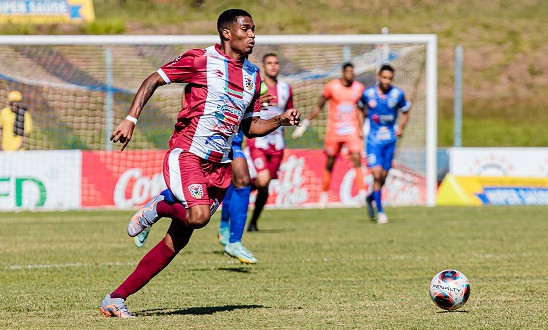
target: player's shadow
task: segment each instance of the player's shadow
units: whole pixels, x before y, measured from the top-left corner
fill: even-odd
[[[454,311],[448,310],[442,310],[444,311],[440,311],[436,312],[439,314],[444,313],[470,313],[466,310],[452,310]]]
[[[280,228],[278,229],[260,229],[259,231],[253,232],[249,232],[246,234],[250,235],[254,235],[264,233],[280,233],[293,232],[296,230],[292,228]]]
[[[177,315],[210,315],[219,312],[231,311],[241,309],[248,309],[267,308],[271,308],[261,305],[225,305],[223,306],[201,307],[191,307],[189,308],[176,310],[167,308],[163,309],[151,309],[139,311],[134,313],[134,315],[139,317],[148,316],[154,316]]]

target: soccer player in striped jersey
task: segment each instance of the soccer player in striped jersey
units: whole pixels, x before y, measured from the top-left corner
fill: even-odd
[[[380,69],[377,75],[377,84],[365,90],[359,102],[359,106],[364,109],[370,125],[366,146],[366,155],[368,166],[374,177],[373,192],[366,199],[368,214],[372,220],[375,216],[374,201],[377,211],[377,223],[382,224],[389,222],[382,206],[381,194],[381,190],[385,183],[388,172],[391,168],[396,146],[396,140],[403,135],[403,131],[409,119],[409,112],[411,105],[410,101],[406,100],[403,90],[397,87],[392,85],[394,74],[394,69],[389,65],[383,65]],[[403,113],[398,126],[396,123],[399,110]]]
[[[137,292],[169,264],[174,257],[186,246],[194,230],[205,226],[223,198],[225,192],[231,181],[231,168],[229,156],[232,137],[240,127],[247,137],[264,136],[284,125],[299,125],[300,114],[292,109],[266,121],[259,117],[260,109],[259,96],[260,82],[259,69],[248,61],[247,57],[252,52],[255,42],[255,26],[250,14],[240,9],[228,9],[220,15],[217,22],[220,43],[204,49],[194,49],[184,53],[162,67],[145,79],[136,94],[126,119],[121,122],[111,136],[112,142],[120,142],[122,152],[131,139],[139,115],[157,87],[171,83],[186,83],[183,109],[179,113],[164,162],[163,171],[167,186],[178,202],[167,203],[162,195],[156,196],[134,215],[128,227],[128,234],[134,237],[162,217],[170,217],[172,221],[165,237],[143,257],[132,274],[116,289],[105,297],[99,310],[108,317],[132,317],[125,303],[127,297]]]
[[[254,178],[254,183],[258,191],[251,220],[248,226],[248,231],[258,231],[257,222],[269,196],[269,185],[272,179],[277,179],[285,148],[284,133],[283,127],[281,127],[266,136],[246,140],[251,158],[248,162],[250,167],[256,174]],[[271,97],[270,103],[264,104],[261,110],[260,117],[266,120],[275,117],[288,110],[293,109],[293,92],[290,85],[277,78],[281,68],[279,60],[277,55],[273,53],[268,53],[263,56],[262,62],[263,66],[263,82],[268,88],[267,96]]]

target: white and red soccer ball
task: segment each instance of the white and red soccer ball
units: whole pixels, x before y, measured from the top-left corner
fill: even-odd
[[[470,292],[470,285],[466,276],[457,270],[452,269],[448,269],[440,272],[434,276],[430,284],[429,293],[435,305],[445,310],[455,310],[463,306],[469,298]]]

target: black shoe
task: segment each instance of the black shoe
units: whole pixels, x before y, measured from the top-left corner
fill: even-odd
[[[259,231],[257,225],[253,223],[250,223],[248,226],[247,230],[248,232],[252,232]]]

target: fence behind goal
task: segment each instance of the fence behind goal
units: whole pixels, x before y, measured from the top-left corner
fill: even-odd
[[[3,64],[0,70],[0,99],[7,106],[7,94],[14,89],[20,91],[33,119],[33,128],[25,142],[25,150],[82,150],[81,202],[85,206],[101,206],[98,189],[86,176],[104,175],[123,176],[125,172],[110,160],[101,161],[109,151],[117,149],[108,139],[114,128],[126,115],[134,95],[142,81],[159,67],[191,48],[204,48],[218,41],[218,36],[4,36],[0,46],[0,59]],[[290,83],[293,89],[295,106],[305,117],[318,102],[324,83],[340,76],[343,62],[354,63],[356,79],[368,86],[374,84],[376,72],[382,63],[390,63],[396,70],[394,84],[402,88],[413,104],[411,116],[403,139],[399,140],[396,156],[396,170],[420,179],[426,197],[420,203],[433,204],[432,185],[435,193],[436,80],[435,35],[382,35],[304,36],[258,36],[255,48],[249,59],[260,67],[262,55],[272,52],[278,54],[282,68],[279,78]],[[148,155],[165,151],[178,113],[182,105],[183,85],[173,84],[158,88],[141,114],[138,125],[128,149],[131,160],[138,163],[143,173],[155,173],[161,170],[161,157]],[[325,134],[327,106],[314,121],[303,137],[296,140],[291,139],[292,127],[286,130],[287,149],[321,153],[316,162],[322,162],[321,151]],[[88,158],[97,156],[96,175],[93,168],[87,168]],[[312,171],[308,179],[312,185],[320,186]],[[5,161],[0,167],[2,175],[10,175]],[[161,180],[151,178],[149,185],[159,188]],[[137,204],[149,194],[141,193],[142,197],[127,205]]]

